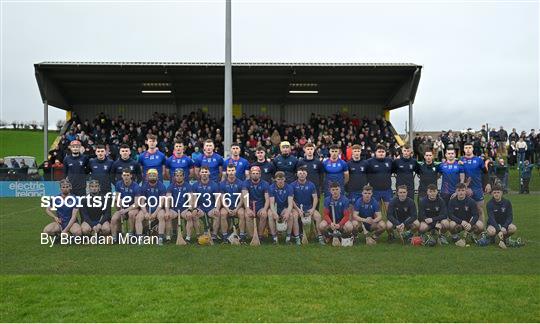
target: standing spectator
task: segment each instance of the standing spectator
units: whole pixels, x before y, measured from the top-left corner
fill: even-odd
[[[516,142],[518,141],[520,136],[519,135],[516,131],[515,127],[514,129],[513,127],[512,132],[509,136],[508,139],[510,142],[514,141],[512,142]]]
[[[498,147],[498,145],[494,138],[492,137],[487,144],[487,150],[488,156],[492,159],[496,159],[497,155]]]
[[[63,173],[64,171],[64,165],[57,159],[53,165],[51,166],[52,174],[52,179],[49,178],[48,180],[51,180],[58,181],[62,179],[64,175]]]
[[[444,151],[445,146],[440,136],[439,136],[437,140],[435,142],[433,146],[433,155],[437,157],[438,160],[441,161],[443,157]]]
[[[518,143],[517,141],[516,145],[518,160],[518,167],[522,164],[525,159],[526,154],[527,150],[527,144],[524,139],[524,137],[520,137]]]
[[[512,167],[516,165],[517,161],[517,152],[516,143],[515,141],[511,141],[508,150],[508,165]]]
[[[527,137],[526,139],[527,145],[527,155],[526,159],[528,159],[529,160],[531,165],[535,163],[536,162],[534,158],[535,158],[535,148],[534,143],[536,135],[534,129],[531,129],[531,131]]]
[[[532,175],[532,171],[533,165],[529,164],[529,160],[525,160],[524,163],[519,165],[520,171],[520,194],[529,194],[529,188],[530,180]]]
[[[508,139],[508,135],[507,131],[502,127],[504,126],[500,126],[500,128],[498,132],[498,148],[500,152],[502,155],[506,155],[507,153],[506,147]]]
[[[503,188],[504,193],[508,193],[508,176],[509,172],[508,167],[505,162],[503,158],[498,158],[498,162],[495,166],[495,174],[497,178],[501,183],[501,185]]]

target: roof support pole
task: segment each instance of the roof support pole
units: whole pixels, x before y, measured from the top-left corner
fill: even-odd
[[[225,86],[224,118],[224,151],[226,157],[229,153],[233,135],[232,132],[233,125],[232,116],[232,106],[233,102],[232,93],[232,74],[231,51],[231,0],[226,0],[226,24],[225,47]]]
[[[412,149],[413,145],[413,140],[414,136],[413,127],[413,105],[412,101],[409,101],[409,126],[408,124],[409,132],[408,137],[409,141],[408,141]]]
[[[48,156],[48,103],[46,99],[44,102],[44,110],[43,129],[43,138],[44,142],[43,143],[43,160],[46,160]]]

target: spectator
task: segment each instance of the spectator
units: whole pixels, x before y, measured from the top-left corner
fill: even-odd
[[[522,164],[525,159],[527,150],[527,143],[525,142],[525,138],[522,136],[516,144],[517,153],[518,159],[518,166]]]
[[[529,164],[529,160],[525,160],[524,163],[519,165],[520,171],[520,194],[529,194],[529,188],[530,180],[532,175],[532,171],[533,165]]]
[[[500,128],[498,132],[498,149],[499,149],[501,154],[504,155],[508,154],[507,153],[507,149],[506,148],[508,139],[508,135],[507,131],[502,127],[504,126],[500,126]]]
[[[508,178],[509,172],[508,167],[505,162],[503,158],[498,158],[498,162],[495,166],[495,172],[496,178],[500,181],[501,185],[503,188],[503,192],[506,193],[508,192]]]

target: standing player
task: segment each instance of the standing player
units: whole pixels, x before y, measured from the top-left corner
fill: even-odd
[[[81,154],[81,144],[79,140],[74,140],[70,142],[69,148],[72,154],[66,154],[66,155],[63,161],[64,165],[64,174],[66,178],[72,186],[71,193],[76,196],[86,196],[86,185],[88,157]]]
[[[456,190],[456,197],[450,199],[448,206],[448,213],[450,221],[450,230],[453,235],[452,239],[456,242],[459,240],[458,234],[463,231],[470,232],[472,231],[478,233],[483,231],[484,226],[481,220],[479,220],[478,210],[475,201],[471,198],[467,196],[467,186],[463,183],[458,183]]]
[[[141,187],[141,205],[146,207],[141,209],[136,218],[135,229],[136,227],[136,235],[138,236],[142,235],[144,227],[143,221],[147,220],[148,232],[152,233],[153,223],[157,218],[158,222],[158,233],[159,237],[158,241],[161,246],[164,240],[165,222],[164,198],[166,195],[166,188],[162,181],[159,180],[159,172],[155,169],[149,169],[146,174],[146,180]]]
[[[114,175],[114,179],[115,183],[122,180],[122,176],[126,168],[130,170],[133,176],[132,181],[139,183],[142,179],[141,169],[139,163],[130,157],[131,153],[130,147],[126,144],[121,144],[119,151],[120,157],[113,163],[112,168],[112,172]]]
[[[386,147],[382,145],[377,145],[375,153],[375,157],[371,158],[366,161],[366,170],[368,182],[373,188],[373,198],[378,202],[383,201],[385,207],[388,208],[388,205],[393,196],[391,184],[392,185],[391,177],[392,173],[392,160],[386,157]]]
[[[369,185],[364,185],[361,195],[356,201],[354,205],[354,209],[352,219],[353,228],[357,231],[362,230],[362,225],[368,233],[371,233],[371,238],[376,241],[379,236],[386,230],[386,224],[383,219],[378,202],[373,197],[373,188]]]
[[[418,173],[419,179],[418,198],[426,197],[427,193],[427,189],[429,185],[433,184],[437,189],[438,171],[437,173],[438,167],[438,163],[433,161],[433,155],[432,151],[426,151],[424,154],[424,162],[419,162],[419,166]]]
[[[266,157],[266,153],[264,147],[260,146],[259,145],[256,149],[256,161],[251,165],[253,166],[257,166],[260,168],[261,172],[261,179],[269,183],[273,183],[273,178],[276,170],[274,164],[268,161]]]
[[[499,185],[495,185],[492,191],[493,198],[487,203],[488,224],[487,232],[490,237],[498,236],[502,243],[499,243],[502,248],[506,247],[505,240],[516,232],[517,228],[513,223],[513,213],[511,201],[503,197],[503,188]]]
[[[361,161],[361,146],[356,144],[352,146],[352,156],[351,160],[347,163],[349,171],[350,177],[347,188],[347,191],[352,204],[354,205],[357,200],[363,195],[364,188],[367,184],[366,161]],[[370,196],[371,199],[371,193]]]
[[[316,147],[313,143],[309,142],[304,145],[303,149],[304,153],[304,157],[299,160],[298,166],[305,166],[307,169],[307,180],[311,182],[315,185],[318,195],[320,195],[322,191],[321,189],[323,184],[324,176],[324,170],[322,162],[319,158],[314,156],[315,151]],[[318,201],[316,205],[318,207]]]
[[[79,236],[82,234],[81,229],[77,221],[77,216],[78,210],[75,206],[68,207],[66,200],[67,197],[75,197],[71,195],[71,185],[69,181],[64,179],[60,181],[60,194],[54,198],[54,201],[63,200],[63,204],[54,211],[49,207],[46,208],[46,214],[52,218],[53,222],[44,227],[43,232],[51,236],[58,235],[61,233],[69,233],[75,236]]]
[[[276,222],[281,218],[285,222],[287,223],[287,230],[286,243],[290,244],[292,231],[293,236],[296,241],[296,244],[301,245],[299,234],[298,214],[292,214],[293,203],[293,189],[290,185],[286,183],[284,171],[277,171],[275,177],[276,180],[274,184],[270,185],[269,191],[270,209],[268,213],[268,219],[270,231],[273,238],[273,243],[277,244]]]
[[[341,235],[351,235],[354,226],[350,220],[350,200],[341,193],[341,185],[336,182],[330,183],[330,195],[324,198],[324,217],[319,226],[320,233],[326,233],[327,237],[331,237],[333,231],[337,231],[341,233]]]
[[[293,183],[296,179],[296,169],[298,166],[298,158],[290,154],[291,150],[290,143],[287,141],[282,141],[280,145],[281,154],[276,157],[273,161],[276,171],[281,171],[285,173],[286,183]]]
[[[200,179],[192,185],[192,190],[195,209],[192,213],[198,218],[202,218],[206,215],[209,222],[212,218],[212,240],[216,242],[219,228],[220,228],[220,215],[219,211],[220,207],[220,200],[215,198],[218,193],[219,195],[219,185],[210,179],[210,170],[208,166],[202,165],[199,170],[199,175]]]
[[[417,210],[414,201],[408,195],[408,189],[406,185],[401,185],[397,187],[397,197],[394,197],[390,202],[388,207],[386,228],[389,234],[389,241],[393,240],[393,231],[396,229],[401,236],[405,230],[416,231],[419,227],[419,223],[417,219]]]
[[[127,219],[128,223],[129,233],[133,233],[135,228],[135,222],[137,215],[140,211],[137,203],[137,199],[140,195],[140,188],[138,184],[133,181],[133,177],[132,170],[128,168],[125,168],[122,173],[122,180],[117,181],[115,185],[115,191],[120,194],[120,198],[130,207],[125,208],[119,207],[113,215],[111,221],[111,233],[114,241],[116,242],[122,219]]]
[[[170,233],[172,228],[184,219],[186,222],[186,242],[190,243],[192,229],[193,225],[191,209],[191,186],[185,179],[185,172],[183,168],[179,167],[175,169],[169,186],[167,190],[166,196],[169,197],[168,202],[165,206],[165,212],[166,226],[165,231],[167,235],[165,240],[170,240]],[[173,224],[173,220],[177,220],[176,224]]]
[[[223,168],[224,170],[231,164],[235,165],[236,173],[236,178],[242,181],[244,181],[249,174],[249,162],[244,158],[240,157],[241,150],[239,144],[233,143],[231,146],[231,156],[223,162]],[[227,176],[226,171],[225,170],[223,176],[224,180]]]
[[[234,164],[229,164],[226,169],[226,179],[220,183],[221,201],[221,207],[220,211],[221,221],[221,231],[223,234],[223,241],[227,242],[229,231],[228,218],[238,217],[240,232],[245,232],[245,219],[242,195],[243,182],[236,177],[238,173]]]
[[[454,147],[449,147],[446,152],[445,157],[446,157],[446,161],[438,165],[437,169],[438,173],[442,174],[441,195],[447,206],[451,197],[456,191],[456,187],[459,183],[463,183],[465,178],[464,170],[462,165],[455,159],[456,155]]]
[[[164,153],[160,152],[157,146],[157,136],[152,134],[148,134],[146,142],[148,149],[139,156],[138,162],[142,167],[142,171],[144,178],[148,174],[148,170],[153,169],[158,172],[158,180],[163,182],[163,167],[165,163],[166,157]]]
[[[421,233],[425,233],[429,231],[433,234],[442,234],[450,228],[450,223],[448,219],[447,207],[446,204],[442,198],[438,196],[438,191],[435,184],[429,184],[426,191],[427,195],[419,199],[418,214],[418,220],[420,221],[419,232]],[[439,239],[442,245],[448,243],[444,235],[440,235]]]
[[[323,161],[323,168],[326,176],[324,185],[325,195],[330,195],[330,183],[337,182],[340,186],[340,192],[345,193],[344,187],[348,183],[349,179],[349,175],[348,166],[346,162],[339,158],[339,146],[334,144],[329,147],[330,157]]]
[[[169,171],[169,176],[171,180],[175,175],[175,171],[179,169],[183,169],[184,182],[189,182],[189,178],[193,173],[193,167],[194,163],[190,157],[184,154],[184,143],[181,141],[176,141],[174,145],[174,149],[173,153],[170,157],[166,159],[165,164],[166,167]]]
[[[199,173],[203,166],[207,168],[209,172],[209,179],[217,184],[221,178],[223,162],[223,157],[220,155],[214,152],[215,147],[213,142],[211,139],[207,139],[204,143],[203,150],[203,154],[195,160],[194,159],[195,173],[198,179],[200,177]]]
[[[266,226],[266,222],[268,214],[269,202],[269,184],[265,181],[261,179],[261,169],[257,166],[252,166],[250,169],[250,178],[243,183],[242,196],[244,200],[243,205],[245,208],[245,215],[247,230],[252,237],[254,225],[252,221],[256,221],[256,216],[259,220],[258,233],[262,233],[262,231]],[[241,229],[240,236],[240,240],[245,243],[246,240],[246,234]]]
[[[80,211],[82,220],[81,229],[83,235],[90,235],[93,233],[96,235],[104,235],[106,236],[110,234],[110,222],[111,216],[109,203],[104,199],[104,194],[101,194],[100,183],[98,180],[93,179],[89,181],[89,194],[81,201],[82,205]],[[104,204],[108,204],[105,207],[96,205],[97,200],[96,198],[100,199]]]
[[[396,188],[404,184],[407,188],[408,197],[414,200],[414,189],[415,191],[414,181],[415,173],[418,173],[419,169],[419,165],[416,159],[412,158],[412,152],[411,148],[409,144],[405,144],[402,149],[402,156],[394,160],[392,165],[393,171],[396,175]]]
[[[484,204],[484,196],[483,175],[488,172],[483,159],[473,155],[473,145],[467,142],[464,146],[464,155],[460,161],[462,163],[466,179],[465,181],[472,192],[472,198],[476,203],[480,220],[485,224],[485,219],[483,210]],[[485,192],[489,193],[491,189],[491,185],[488,183],[485,187]]]
[[[112,170],[113,161],[110,160],[106,155],[105,146],[101,144],[97,144],[95,150],[96,158],[89,159],[88,165],[92,179],[97,180],[99,183],[100,190],[99,194],[104,196],[107,192],[111,192]]]
[[[324,245],[324,238],[319,231],[319,226],[322,218],[316,207],[318,203],[318,196],[316,187],[311,181],[307,180],[308,173],[306,165],[301,165],[297,171],[297,180],[291,184],[293,190],[293,194],[294,207],[292,211],[293,218],[298,219],[305,214],[315,220],[317,235],[320,243]]]

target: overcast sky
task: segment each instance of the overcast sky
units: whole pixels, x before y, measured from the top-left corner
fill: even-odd
[[[535,1],[515,2],[459,2],[395,1],[377,2],[355,1],[233,1],[233,35],[232,54],[233,62],[371,62],[414,63],[424,65],[416,99],[414,120],[417,129],[426,130],[477,128],[484,123],[527,129],[540,127],[539,89],[539,4]],[[157,61],[224,62],[224,1],[160,2],[54,2],[38,1],[22,3],[2,1],[1,119],[6,121],[17,120],[43,120],[42,105],[32,64],[43,61]],[[407,116],[407,108],[392,111],[391,119],[398,131],[403,131]],[[66,115],[61,110],[51,109],[49,121],[53,124]]]

